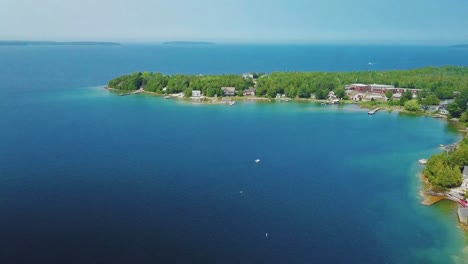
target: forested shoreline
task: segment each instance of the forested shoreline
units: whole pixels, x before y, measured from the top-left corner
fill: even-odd
[[[161,73],[141,72],[121,76],[109,81],[108,87],[123,90],[137,90],[143,87],[145,91],[161,94],[188,93],[193,90],[200,90],[203,95],[208,97],[223,96],[222,87],[236,87],[236,96],[243,96],[243,91],[250,88],[256,87],[256,97],[264,97],[273,98],[278,94],[283,94],[290,98],[307,98],[326,99],[331,90],[338,98],[347,99],[344,86],[354,83],[376,84],[385,84],[397,87],[423,89],[418,95],[417,100],[412,100],[409,94],[398,100],[391,99],[385,104],[404,106],[408,101],[412,101],[410,111],[419,111],[420,106],[438,104],[440,100],[455,99],[448,107],[451,117],[460,118],[462,122],[468,122],[467,106],[468,100],[468,67],[458,66],[446,66],[444,67],[428,67],[408,70],[337,72],[274,72],[269,74],[257,73],[249,74],[249,77],[234,74],[214,75],[191,75],[183,74],[165,75]]]

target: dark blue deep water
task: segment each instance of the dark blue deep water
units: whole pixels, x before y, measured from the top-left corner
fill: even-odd
[[[468,65],[468,50],[443,47],[382,46],[226,45],[199,47],[126,45],[117,47],[0,47],[0,263],[466,263],[465,234],[458,228],[454,205],[445,202],[433,207],[420,207],[418,159],[437,153],[439,144],[448,144],[460,138],[456,130],[441,120],[380,112],[373,117],[355,106],[326,107],[309,103],[239,103],[232,107],[196,105],[144,95],[119,97],[101,88],[110,78],[134,71],[161,71],[165,73],[239,73],[251,71],[340,71],[378,69],[407,69],[425,66]],[[258,165],[252,161],[258,158],[262,160]]]

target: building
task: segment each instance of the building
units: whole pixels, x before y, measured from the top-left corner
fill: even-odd
[[[363,84],[352,84],[350,85],[346,85],[345,88],[347,90],[353,90],[357,92],[369,93],[369,92],[381,94],[385,94],[388,91],[392,92],[393,94],[398,93],[403,93],[409,90],[411,92],[414,94],[418,94],[421,90],[422,89],[402,88],[396,88],[392,85],[374,84],[369,85]]]
[[[468,179],[468,166],[464,166],[463,173],[463,180]]]
[[[394,93],[392,96],[392,98],[396,99],[400,99],[402,95],[401,93]]]
[[[236,88],[234,87],[223,87],[221,88],[224,93],[225,96],[235,96],[236,92]]]
[[[348,88],[357,92],[369,92],[371,91],[371,87],[369,85],[363,84],[352,84],[347,87],[345,87],[345,89]]]
[[[459,221],[464,224],[468,225],[468,208],[460,207],[459,209],[458,207],[458,211]]]
[[[445,109],[439,109],[439,113],[442,115],[449,115],[449,111],[448,111]]]
[[[256,94],[256,89],[254,88],[249,88],[251,89],[247,89],[243,91],[243,95],[246,96],[255,96]]]
[[[201,91],[199,90],[192,90],[192,92],[191,97],[193,98],[197,98],[201,97]]]
[[[361,93],[359,93],[355,95],[351,98],[355,101],[359,101],[363,99],[365,95]]]
[[[439,107],[445,109],[446,109],[448,105],[453,103],[456,101],[453,99],[449,99],[442,101],[439,103]]]
[[[392,85],[386,85],[376,84],[372,84],[371,86],[370,84],[371,92],[376,93],[384,94],[385,93],[389,90],[396,88]]]
[[[328,95],[328,98],[331,99],[336,99],[337,98],[334,92],[332,91],[330,91]]]
[[[248,78],[253,79],[254,78],[253,74],[249,73],[246,73],[242,74],[242,75],[244,79],[250,79]]]
[[[381,95],[371,94],[369,95],[368,95],[365,97],[369,100],[374,101],[385,101],[385,97]]]

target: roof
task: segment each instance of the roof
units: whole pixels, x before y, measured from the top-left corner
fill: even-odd
[[[221,89],[224,91],[230,91],[234,92],[236,88],[234,87],[222,87]]]
[[[468,166],[464,166],[463,175],[463,177],[468,177]]]
[[[370,85],[362,84],[351,84],[351,86],[357,86],[366,87]]]
[[[386,88],[394,88],[394,86],[392,85],[375,84],[371,84],[373,85],[369,85],[373,87]]]
[[[257,90],[254,88],[251,88],[244,90],[244,92],[254,92]]]

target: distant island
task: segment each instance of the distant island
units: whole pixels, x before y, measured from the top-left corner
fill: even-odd
[[[213,42],[206,42],[188,41],[169,41],[167,42],[163,42],[163,45],[215,45],[215,43]]]
[[[120,43],[112,42],[102,42],[80,41],[65,42],[49,41],[0,41],[0,46],[116,46],[121,45]]]
[[[457,45],[451,46],[454,48],[464,48],[468,49],[468,44],[460,44],[462,45]]]

